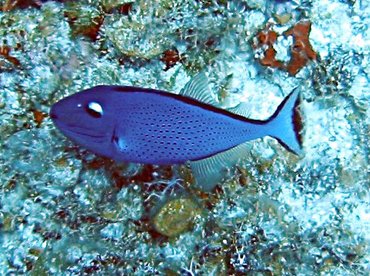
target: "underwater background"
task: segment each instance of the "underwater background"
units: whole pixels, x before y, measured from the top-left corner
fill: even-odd
[[[370,2],[351,0],[249,0],[241,1],[207,0],[188,1],[184,0],[128,1],[124,0],[76,1],[0,0],[0,275],[80,275],[84,274],[127,275],[370,275],[370,173],[369,156],[370,92],[369,88]],[[205,192],[194,186],[191,174],[185,166],[163,166],[115,163],[76,146],[56,129],[48,115],[51,105],[62,98],[98,84],[120,84],[158,89],[178,93],[191,77],[202,70],[209,76],[211,95],[225,108],[244,102],[249,105],[249,118],[262,120],[269,117],[284,97],[297,87],[301,90],[301,113],[304,129],[303,137],[304,155],[297,156],[287,151],[275,140],[269,137],[249,142],[250,152],[241,158],[236,167],[230,167],[224,181],[211,192]]]

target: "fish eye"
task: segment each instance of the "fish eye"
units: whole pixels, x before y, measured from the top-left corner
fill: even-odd
[[[86,112],[91,116],[95,118],[101,118],[103,114],[103,110],[102,106],[99,103],[95,102],[91,102],[87,104],[85,108]]]

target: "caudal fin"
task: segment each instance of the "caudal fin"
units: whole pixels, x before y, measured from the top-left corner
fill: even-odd
[[[268,121],[269,129],[269,135],[277,139],[285,148],[294,153],[298,155],[302,154],[302,139],[301,135],[302,127],[302,123],[300,114],[298,108],[300,102],[299,95],[299,91],[297,88],[287,96],[278,107],[274,114],[270,118]]]

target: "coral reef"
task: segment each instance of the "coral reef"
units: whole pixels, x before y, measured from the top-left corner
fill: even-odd
[[[368,1],[312,0],[279,1],[275,0],[213,1],[171,0],[149,1],[106,0],[92,1],[21,1],[0,0],[0,269],[0,274],[67,275],[93,274],[120,275],[260,275],[265,274],[336,275],[367,275],[370,268],[369,142],[370,110],[369,106],[370,44],[369,29],[370,7]],[[304,156],[297,157],[283,149],[275,140],[269,138],[248,143],[250,151],[214,190],[207,193],[198,190],[187,167],[115,163],[77,147],[56,130],[47,114],[51,105],[58,100],[83,89],[100,84],[130,85],[167,90],[177,94],[192,76],[204,70],[210,78],[210,92],[226,109],[243,102],[251,119],[266,119],[285,95],[298,86],[301,91],[301,106],[304,129]]]

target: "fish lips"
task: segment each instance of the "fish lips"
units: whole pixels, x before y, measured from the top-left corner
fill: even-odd
[[[55,105],[53,105],[50,110],[49,114],[50,118],[54,121],[53,122],[58,119],[58,116],[56,110]]]
[[[95,131],[97,130],[87,128],[85,127],[81,127],[66,123],[61,120],[52,108],[50,112],[50,117],[52,120],[54,124],[64,135],[73,140],[77,142],[79,142],[89,140],[92,142],[101,143],[107,141],[109,141],[110,137],[105,133],[99,133]]]

